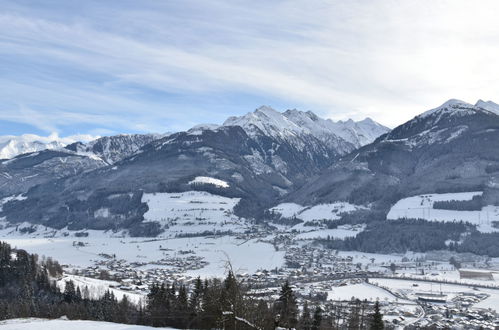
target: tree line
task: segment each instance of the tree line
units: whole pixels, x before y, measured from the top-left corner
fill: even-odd
[[[373,253],[405,253],[406,251],[423,252],[434,250],[442,250],[449,249],[447,241],[459,241],[462,234],[472,227],[464,222],[435,222],[418,219],[404,219],[402,220],[376,221],[367,223],[366,229],[355,236],[343,239],[328,238],[319,241],[324,247],[333,249],[359,251]]]

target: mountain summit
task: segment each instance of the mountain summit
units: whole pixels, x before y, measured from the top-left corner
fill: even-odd
[[[334,147],[338,148],[338,145],[342,143],[352,145],[355,149],[371,142],[380,135],[387,133],[389,129],[375,122],[369,118],[356,122],[352,120],[335,122],[329,119],[325,119],[321,118],[311,111],[304,112],[294,109],[281,113],[268,106],[261,106],[253,112],[251,112],[243,116],[229,118],[224,122],[223,126],[240,126],[251,136],[262,133],[269,136],[284,138],[292,136],[297,137],[297,136],[310,135],[326,143],[335,143]]]

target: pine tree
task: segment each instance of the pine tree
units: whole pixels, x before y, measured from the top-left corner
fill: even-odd
[[[118,322],[121,323],[129,323],[130,321],[129,312],[130,314],[131,306],[127,295],[124,295],[122,299],[118,304],[119,308],[117,314]]]
[[[317,330],[320,329],[322,321],[323,316],[322,315],[323,311],[322,310],[319,306],[317,306],[314,312],[313,320],[311,329],[313,330]]]
[[[306,300],[303,307],[302,316],[301,314],[300,324],[299,328],[305,330],[310,330],[312,323],[311,315],[310,310],[308,306],[308,302]]]
[[[194,289],[189,299],[189,307],[193,313],[198,313],[200,310],[201,297],[203,292],[203,285],[201,280],[199,276],[196,280],[195,284]]]
[[[289,281],[286,281],[281,288],[280,296],[276,304],[276,311],[279,316],[279,325],[283,327],[290,328],[296,327],[298,320],[298,310],[295,296],[291,287],[289,284]]]
[[[382,318],[383,318],[382,314],[381,314],[378,301],[377,300],[374,306],[374,313],[372,314],[372,318],[370,324],[370,329],[373,330],[383,330],[384,328],[384,323]]]
[[[71,303],[76,300],[75,299],[76,296],[74,282],[71,280],[70,280],[65,283],[64,296],[64,301],[68,303]]]

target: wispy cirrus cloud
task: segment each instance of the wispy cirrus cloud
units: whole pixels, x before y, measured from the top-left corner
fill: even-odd
[[[111,132],[169,131],[187,128],[196,123],[210,121],[221,122],[226,116],[246,112],[266,102],[279,108],[291,107],[306,108],[335,119],[372,117],[385,124],[393,126],[452,97],[473,101],[478,98],[497,99],[499,61],[495,55],[499,50],[499,25],[492,9],[499,9],[497,2],[485,1],[478,5],[463,1],[441,1],[395,2],[390,0],[366,1],[252,1],[193,1],[169,2],[147,1],[122,1],[118,4],[90,0],[85,2],[55,1],[42,5],[29,1],[5,4],[0,11],[0,120],[25,123],[47,132],[58,131],[68,134],[97,130]]]

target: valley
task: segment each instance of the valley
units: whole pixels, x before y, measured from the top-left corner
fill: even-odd
[[[0,239],[15,247],[25,249],[42,257],[50,257],[62,263],[65,274],[58,281],[61,288],[70,280],[83,290],[88,289],[91,297],[98,297],[110,289],[119,300],[126,295],[130,301],[144,305],[151,284],[161,282],[194,285],[196,278],[224,277],[232,269],[240,281],[248,284],[255,296],[279,294],[279,284],[287,280],[296,288],[299,301],[326,304],[348,304],[352,298],[373,302],[377,300],[381,302],[386,321],[398,325],[427,325],[436,320],[432,315],[450,312],[460,314],[462,325],[471,324],[487,327],[498,312],[496,302],[499,296],[499,259],[439,251],[427,253],[409,252],[402,254],[381,254],[332,250],[317,244],[317,239],[354,237],[365,229],[365,225],[341,225],[334,229],[326,229],[320,220],[340,221],[342,214],[356,211],[364,208],[344,203],[323,204],[308,209],[296,204],[281,204],[269,210],[285,218],[305,221],[294,225],[283,222],[260,224],[234,216],[233,209],[238,201],[204,192],[191,191],[183,193],[163,193],[144,195],[143,200],[150,206],[145,215],[146,221],[157,221],[169,229],[165,233],[153,238],[145,237],[131,237],[125,232],[86,230],[82,231],[56,230],[38,225],[24,224],[16,227],[5,224],[0,233]],[[465,193],[418,197],[416,202],[397,203],[396,211],[404,204],[411,211],[411,206],[426,201],[467,199],[479,193]],[[462,260],[460,267],[491,274],[489,278],[463,278],[459,269],[449,262],[451,257]],[[469,317],[476,312],[486,316],[480,323],[473,323]],[[456,320],[448,320],[444,317],[437,320],[442,324],[455,324]]]
[[[271,299],[278,297],[282,284],[288,281],[294,290],[299,305],[314,305],[340,320],[354,310],[379,303],[386,324],[395,327],[452,326],[494,328],[499,323],[499,248],[495,239],[499,233],[499,196],[495,174],[499,169],[499,161],[493,155],[483,158],[492,146],[462,148],[466,134],[474,134],[485,140],[496,139],[497,114],[476,106],[450,101],[389,132],[372,121],[336,123],[296,110],[280,113],[266,106],[241,117],[231,117],[222,126],[202,125],[182,133],[107,137],[97,141],[23,154],[1,162],[3,184],[9,187],[1,190],[0,239],[13,247],[37,254],[42,261],[50,258],[62,264],[63,273],[56,278],[58,288],[64,291],[68,282],[86,292],[89,299],[98,299],[110,291],[119,301],[125,299],[145,308],[153,284],[162,283],[194,290],[198,279],[223,278],[231,273],[247,287],[249,297]],[[477,160],[462,163],[456,160],[455,150]],[[53,163],[64,165],[64,173],[54,169]],[[36,179],[26,176],[33,168],[37,170]],[[442,162],[447,163],[447,171],[440,170]]]

